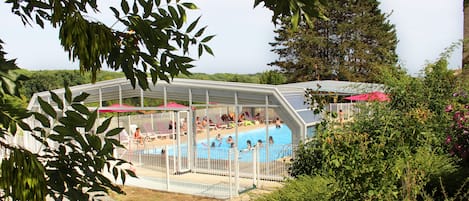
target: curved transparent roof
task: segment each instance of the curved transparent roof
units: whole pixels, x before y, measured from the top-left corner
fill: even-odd
[[[169,83],[162,81],[150,86],[150,90],[144,91],[138,87],[134,89],[125,78],[117,79],[70,87],[73,94],[77,95],[83,92],[90,94],[85,103],[98,103],[99,107],[104,108],[101,104],[103,101],[114,100],[121,100],[127,98],[139,98],[142,100],[146,98],[151,98],[169,100],[177,100],[188,101],[192,104],[198,103],[222,105],[239,105],[249,107],[275,107],[284,122],[291,122],[289,127],[299,127],[297,132],[306,132],[305,128],[310,125],[317,123],[321,120],[320,115],[315,115],[304,102],[304,93],[307,88],[321,91],[334,92],[340,95],[359,94],[364,92],[377,91],[382,91],[384,87],[378,84],[360,83],[327,80],[325,81],[314,81],[280,85],[272,85],[216,81],[184,79],[175,79]],[[47,101],[51,99],[49,92],[40,92],[33,95],[28,107],[31,110],[38,110],[39,106],[37,99],[40,97]],[[138,109],[158,109],[153,105],[149,105],[141,101],[144,105],[134,106]],[[64,95],[64,89],[52,90],[60,96]]]

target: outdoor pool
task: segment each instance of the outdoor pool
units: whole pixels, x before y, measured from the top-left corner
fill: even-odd
[[[269,136],[272,136],[274,143],[269,145],[266,139],[266,128],[261,128],[241,133],[238,133],[239,144],[237,146],[239,152],[238,159],[243,162],[251,161],[253,156],[253,150],[247,150],[247,140],[251,140],[252,146],[255,146],[258,140],[262,140],[263,144],[259,150],[259,158],[260,162],[273,161],[287,156],[291,156],[292,152],[291,144],[292,142],[292,135],[291,131],[284,123],[279,129],[274,126],[269,127]],[[210,138],[209,146],[215,141],[215,147],[211,147],[207,146],[207,139],[201,139],[202,137],[198,136],[197,145],[197,158],[207,159],[208,157],[209,147],[210,149],[210,159],[228,159],[229,150],[231,145],[227,143],[228,136],[232,136],[234,142],[236,138],[234,133],[230,135],[225,135],[221,141],[219,141],[214,138]],[[181,156],[186,158],[187,152],[187,144],[181,144]],[[145,150],[145,154],[161,154],[161,149]],[[175,152],[174,148],[170,148],[167,151],[168,155],[173,156]],[[267,158],[267,145],[269,153]]]

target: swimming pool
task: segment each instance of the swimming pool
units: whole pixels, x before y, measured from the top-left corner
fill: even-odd
[[[241,133],[238,133],[238,139],[239,143],[237,147],[239,151],[238,159],[243,162],[252,160],[253,150],[246,150],[247,146],[247,140],[251,140],[252,146],[255,146],[258,140],[262,140],[263,144],[259,150],[259,160],[262,162],[273,161],[286,156],[291,156],[291,150],[292,134],[290,129],[286,125],[282,125],[280,129],[273,126],[269,127],[269,136],[272,136],[274,143],[269,145],[266,139],[266,128],[261,128]],[[215,147],[210,147],[210,159],[228,159],[228,155],[231,145],[227,141],[227,137],[232,136],[234,142],[235,140],[235,134],[230,134],[232,135],[225,135],[221,141],[216,140],[215,138],[210,138],[209,146],[215,141]],[[201,139],[197,140],[197,157],[200,158],[207,159],[209,147],[207,145],[207,139]],[[184,158],[187,154],[187,144],[183,144],[181,147],[181,154]],[[145,153],[150,154],[160,154],[162,149],[155,149],[153,150],[146,150]],[[173,156],[175,152],[173,148],[171,148],[166,152],[171,156]],[[266,154],[267,149],[268,145],[268,158]]]

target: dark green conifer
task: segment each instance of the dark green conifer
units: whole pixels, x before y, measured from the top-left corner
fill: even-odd
[[[330,79],[371,82],[379,82],[377,75],[379,74],[381,68],[394,68],[397,61],[396,46],[398,41],[396,35],[394,26],[389,22],[387,14],[383,14],[379,8],[379,2],[375,0],[331,0],[325,7],[324,13],[329,20],[316,20],[312,29],[302,23],[295,33],[288,28],[290,20],[285,19],[276,33],[275,42],[270,44],[275,48],[271,50],[279,55],[279,59],[270,65],[279,67],[287,76],[289,82],[324,79]]]

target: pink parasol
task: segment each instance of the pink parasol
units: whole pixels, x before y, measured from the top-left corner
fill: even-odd
[[[175,102],[170,102],[166,104],[166,107],[164,104],[157,107],[159,108],[172,109],[188,109],[188,106],[187,106],[180,104],[179,104]]]
[[[133,106],[122,104],[112,104],[112,105],[104,107],[103,108],[105,109],[98,109],[99,113],[107,113],[114,112],[118,113],[129,112],[136,111],[135,107]]]
[[[109,106],[103,107],[103,109],[98,109],[98,112],[101,113],[112,113],[116,112],[117,114],[117,123],[119,128],[120,126],[119,113],[136,111],[135,107],[133,106],[122,104],[120,104],[116,103],[118,104],[113,104]],[[121,135],[119,133],[119,143],[120,141],[120,137]]]
[[[354,101],[380,101],[378,102],[390,101],[390,99],[387,94],[377,91],[369,93],[356,95],[354,96],[350,96],[343,99]]]

